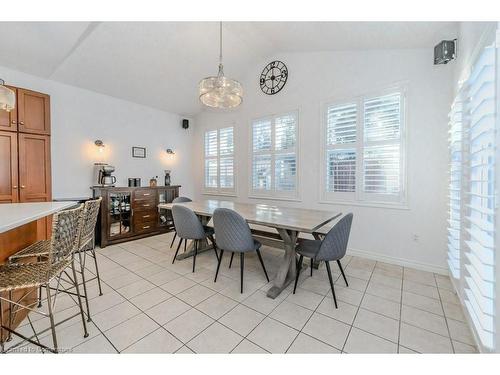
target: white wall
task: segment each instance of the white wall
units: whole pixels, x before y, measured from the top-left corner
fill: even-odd
[[[148,185],[150,177],[159,176],[160,184],[163,184],[164,169],[172,169],[172,184],[182,184],[181,193],[185,195],[192,195],[192,176],[190,172],[192,127],[188,130],[182,129],[180,116],[85,90],[0,67],[0,75],[8,84],[46,93],[51,96],[51,133],[53,198],[91,196],[90,186],[94,184],[93,177],[93,162],[103,161],[116,166],[117,186],[127,186],[127,177],[138,177],[142,179],[142,186]],[[147,147],[147,159],[132,158],[131,146]],[[105,151],[100,155],[93,142],[100,138],[105,144]],[[168,158],[165,151],[166,147],[174,149],[177,155],[172,159]]]
[[[203,182],[203,133],[206,128],[235,124],[238,201],[256,202],[248,197],[249,120],[264,115],[299,109],[300,153],[300,169],[299,174],[301,202],[274,201],[277,204],[346,212],[352,211],[355,215],[349,248],[351,252],[434,271],[446,273],[447,151],[447,115],[452,97],[453,68],[445,65],[433,66],[433,49],[423,50],[387,50],[308,53],[289,53],[270,57],[248,72],[247,79],[242,82],[245,90],[244,103],[238,110],[229,113],[205,112],[196,117],[194,156],[196,196],[201,197]],[[360,206],[320,204],[319,190],[320,174],[320,103],[329,99],[344,99],[392,85],[405,80],[408,86],[408,145],[407,149],[408,165],[408,210],[403,210]],[[275,58],[287,63],[290,75],[284,90],[275,96],[263,95],[258,86],[258,79],[262,68]],[[418,241],[414,241],[414,235],[418,236]]]

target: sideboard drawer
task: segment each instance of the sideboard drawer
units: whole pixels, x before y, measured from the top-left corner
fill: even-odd
[[[154,198],[152,199],[148,199],[134,200],[133,205],[134,210],[142,210],[140,211],[147,210],[151,210],[155,211],[156,209],[155,199]]]
[[[156,210],[149,210],[151,209],[147,210],[135,211],[134,214],[133,218],[134,224],[152,221],[156,221],[157,220],[157,216],[158,214]]]
[[[148,232],[153,231],[157,229],[156,221],[143,222],[137,223],[134,220],[134,231],[138,233]]]
[[[134,192],[134,199],[148,199],[150,198],[155,199],[156,195],[156,193],[154,189],[139,189],[135,191]]]

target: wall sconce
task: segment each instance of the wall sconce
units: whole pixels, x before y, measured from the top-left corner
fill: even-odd
[[[175,155],[175,153],[172,149],[168,148],[167,150],[166,148],[166,153],[170,155]]]
[[[98,150],[101,154],[104,150],[104,148],[105,146],[102,140],[95,140],[94,144],[98,147]]]

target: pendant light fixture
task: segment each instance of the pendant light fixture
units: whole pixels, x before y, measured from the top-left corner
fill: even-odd
[[[236,107],[242,103],[243,97],[243,92],[242,85],[237,81],[224,76],[222,58],[222,22],[220,22],[220,45],[219,66],[218,75],[205,78],[199,82],[199,97],[201,102],[208,107],[224,109],[228,109]]]
[[[4,110],[8,112],[15,108],[16,99],[14,91],[10,89],[5,86],[5,81],[1,79],[0,80],[0,110]]]

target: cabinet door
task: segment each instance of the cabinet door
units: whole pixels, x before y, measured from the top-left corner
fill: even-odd
[[[42,202],[51,200],[51,173],[50,150],[50,137],[41,135],[23,134],[19,133],[19,189],[21,202]]]
[[[17,138],[17,133],[0,131],[0,203],[13,203],[18,202],[18,161]],[[5,111],[0,111],[0,113]]]
[[[9,131],[17,131],[17,105],[16,103],[16,108],[9,112],[3,111],[5,110],[0,110],[0,131],[4,130]],[[9,86],[8,86],[7,87],[15,91],[16,93],[17,89]]]
[[[25,133],[49,135],[50,133],[50,98],[48,95],[24,89],[17,89],[18,129],[21,132]]]

